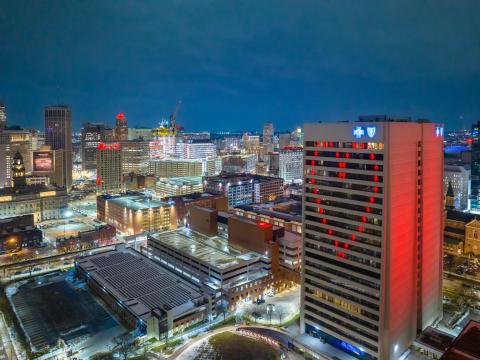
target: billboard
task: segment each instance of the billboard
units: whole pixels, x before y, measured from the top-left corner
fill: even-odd
[[[33,152],[33,171],[40,172],[50,172],[54,170],[54,155],[53,151],[37,151]]]

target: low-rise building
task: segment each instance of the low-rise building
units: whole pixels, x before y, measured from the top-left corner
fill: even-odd
[[[208,191],[220,192],[226,195],[228,199],[228,203],[229,207],[235,207],[241,205],[246,205],[254,203],[260,203],[274,200],[283,195],[283,179],[275,177],[247,174],[223,174],[213,177],[206,177],[204,183],[205,189]]]
[[[169,178],[159,179],[156,184],[155,189],[156,195],[161,198],[182,195],[186,195],[192,193],[199,193],[203,192],[203,183],[201,177],[173,177]]]
[[[211,192],[198,192],[185,195],[166,197],[162,199],[162,200],[171,204],[175,207],[177,226],[183,226],[190,222],[190,209],[195,206],[198,206],[215,209],[219,211],[227,211],[228,207],[227,198],[222,194]]]
[[[124,194],[108,195],[108,194],[97,196],[97,219],[111,225],[125,234],[132,235],[148,231],[148,232],[164,230],[176,227],[176,221],[175,210],[173,204],[152,199],[140,193],[122,193]]]
[[[158,265],[154,262],[132,250],[128,249],[121,251],[112,251],[95,255],[77,258],[75,262],[77,276],[85,282],[117,315],[128,328],[136,329],[140,332],[159,339],[164,339],[177,333],[192,325],[209,319],[213,311],[212,297],[198,288]]]
[[[37,223],[42,221],[62,218],[64,211],[67,207],[68,197],[66,189],[57,187],[52,185],[26,185],[17,189],[11,188],[5,188],[0,190],[0,218],[12,217],[30,214],[34,215],[34,222]]]
[[[43,238],[41,230],[35,227],[34,220],[34,216],[30,214],[31,215],[26,215],[0,219],[0,254],[12,251],[16,251],[26,247],[35,247],[40,246]]]
[[[148,161],[148,173],[154,175],[159,178],[179,177],[196,176],[203,176],[203,165],[202,160],[188,159],[178,159],[166,158],[164,159],[157,159]]]
[[[107,224],[95,226],[95,229],[84,231],[79,232],[76,236],[66,237],[57,237],[55,241],[56,241],[56,248],[64,251],[68,250],[73,251],[71,250],[85,249],[107,244],[115,241],[116,233],[116,229],[112,226]]]

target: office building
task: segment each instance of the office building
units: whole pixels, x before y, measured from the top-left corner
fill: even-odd
[[[50,146],[51,150],[63,150],[63,179],[62,183],[66,184],[67,191],[70,191],[72,183],[72,168],[73,164],[72,153],[72,124],[71,111],[69,107],[64,105],[59,105],[57,106],[49,106],[44,108],[45,132],[45,144]]]
[[[162,199],[162,200],[172,204],[175,208],[176,220],[176,226],[184,226],[188,223],[190,223],[190,209],[195,206],[198,206],[213,209],[220,211],[227,211],[228,209],[227,198],[223,194],[206,192],[198,192],[189,194],[166,197]]]
[[[156,182],[156,177],[152,174],[147,175],[143,175],[135,173],[123,174],[123,186],[126,191],[130,190],[143,189],[147,188],[148,189],[154,189]]]
[[[125,234],[132,235],[148,231],[158,231],[165,230],[176,227],[176,221],[174,207],[168,203],[152,199],[140,193],[124,193],[126,194],[109,195],[109,194],[97,196],[97,218],[102,221],[114,227]]]
[[[239,205],[246,205],[254,203],[258,203],[272,201],[283,195],[283,180],[275,177],[247,174],[224,174],[212,177],[206,177],[204,182],[205,190],[222,193],[228,198],[228,203],[229,207],[235,207]]]
[[[97,176],[96,184],[97,186],[97,194],[112,193],[117,193],[122,191],[122,151],[119,143],[107,143],[100,142],[97,146],[96,158]]]
[[[181,229],[167,232],[150,234],[147,237],[147,250],[152,260],[194,284],[204,287],[215,294],[216,298],[227,300],[230,310],[234,309],[239,301],[249,298],[252,302],[265,296],[265,292],[275,286],[275,282],[278,281],[272,273],[272,261],[268,253],[245,249],[240,249],[232,246],[227,238],[216,235],[207,235],[195,230]],[[267,239],[257,237],[259,247],[267,249],[272,245]]]
[[[21,154],[23,158],[26,171],[29,174],[32,170],[32,165],[30,153],[32,144],[31,143],[31,135],[30,131],[22,128],[18,126],[11,126],[2,131],[0,136],[7,137],[1,142],[6,144],[6,157],[10,158],[6,161],[8,162],[11,161],[14,155],[17,151]]]
[[[121,148],[122,154],[122,170],[123,174],[127,174],[131,172],[141,174],[145,174],[148,168],[148,162],[150,158],[150,154],[149,141],[145,140],[138,139],[136,140],[122,141],[119,143]]]
[[[64,163],[63,158],[64,154],[64,150],[51,150],[50,146],[46,145],[42,145],[40,150],[32,151],[32,175],[35,177],[46,177],[50,180],[47,182],[53,184],[61,188],[68,186],[64,182],[65,180],[63,167]]]
[[[272,176],[279,177],[280,169],[280,156],[279,152],[271,152],[267,154],[267,171],[270,176]],[[303,157],[302,159],[302,164],[303,162]]]
[[[153,133],[151,128],[141,127],[136,127],[132,128],[128,128],[128,140],[152,140],[153,138]]]
[[[148,161],[148,173],[153,174],[157,177],[163,178],[174,177],[178,177],[203,176],[203,164],[202,160],[184,159],[177,159],[167,158],[165,159],[160,159],[152,160]]]
[[[175,151],[175,155],[182,159],[203,159],[216,156],[216,146],[208,139],[178,139],[176,143]]]
[[[99,143],[107,141],[106,136],[106,130],[104,124],[87,122],[83,124],[81,135],[82,167],[83,170],[96,170],[96,157],[97,147]]]
[[[296,181],[301,181],[303,177],[303,148],[299,147],[287,147],[278,151],[278,165],[279,169],[278,172],[278,176],[283,179],[286,183],[290,183]]]
[[[117,141],[124,141],[128,140],[128,122],[126,116],[122,113],[118,113],[115,118],[114,137],[116,142]]]
[[[480,121],[473,125],[472,126],[472,130],[471,137],[472,141],[471,146],[471,185],[470,202],[470,206],[471,210],[475,211],[479,210],[480,206]]]
[[[470,174],[471,172],[469,166],[462,164],[444,164],[444,193],[447,191],[449,183],[451,183],[455,194],[454,203],[455,208],[459,210],[464,210],[468,208],[469,193],[470,185]]]
[[[273,145],[274,129],[273,123],[271,122],[267,122],[264,124],[263,131],[263,145],[267,145],[268,144]]]
[[[181,195],[186,195],[192,193],[199,193],[203,192],[203,186],[202,177],[173,177],[171,178],[167,178],[159,179],[156,184],[155,189],[156,195],[161,198],[176,196]]]
[[[404,119],[381,116],[360,117],[359,122],[319,123],[305,125],[305,153],[304,234],[303,273],[301,305],[301,329],[354,356],[363,359],[399,359],[409,348],[418,333],[442,317],[443,227],[443,127],[426,121],[414,122]]]
[[[36,228],[34,222],[34,218],[32,214],[20,216],[0,219],[0,254],[21,250],[22,248],[29,247],[36,247],[41,245],[43,238],[42,231]]]
[[[0,131],[4,130],[7,126],[7,117],[6,108],[4,104],[5,103],[0,102]]]
[[[228,173],[255,173],[257,161],[257,154],[237,154],[235,155],[225,155],[221,157],[222,161],[222,171]]]
[[[278,148],[280,149],[284,149],[282,148],[288,147],[292,145],[291,140],[291,134],[289,133],[281,133],[280,135],[279,133]]]

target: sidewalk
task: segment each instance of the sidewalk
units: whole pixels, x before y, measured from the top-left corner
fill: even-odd
[[[17,360],[16,352],[15,350],[5,322],[3,314],[0,313],[0,359]]]

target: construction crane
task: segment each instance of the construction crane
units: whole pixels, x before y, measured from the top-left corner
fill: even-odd
[[[175,111],[170,114],[170,120],[169,124],[170,126],[170,130],[172,134],[176,134],[176,118],[180,110],[182,103],[180,99],[177,103],[175,110]]]

